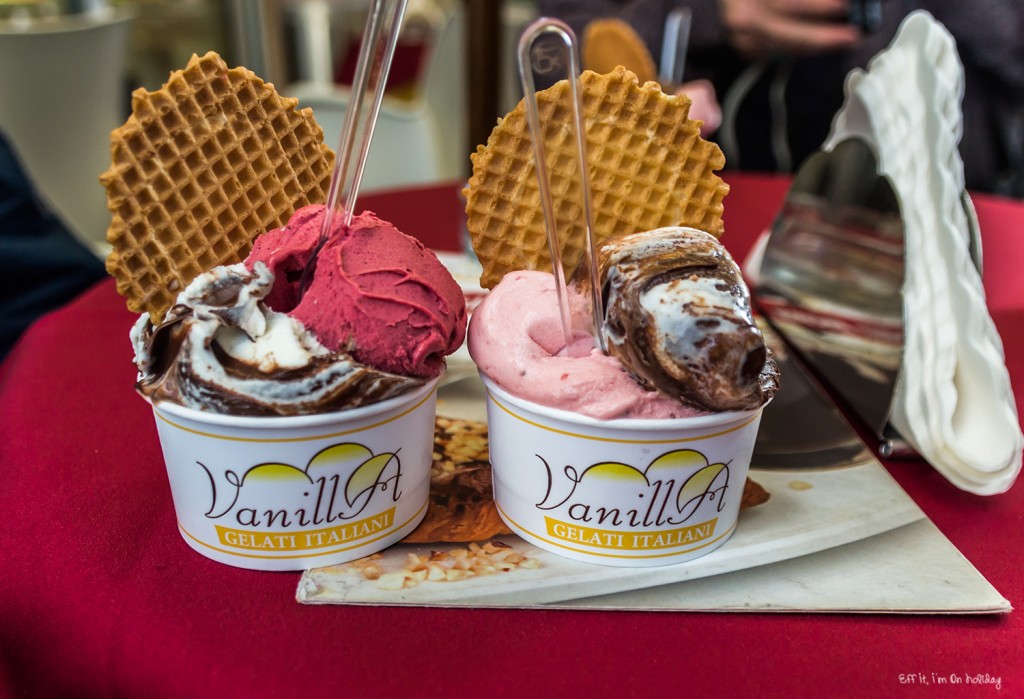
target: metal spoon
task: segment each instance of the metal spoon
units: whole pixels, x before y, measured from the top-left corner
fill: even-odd
[[[338,212],[341,193],[345,192],[344,203],[340,211],[345,228],[350,225],[373,134],[408,0],[395,0],[386,11],[387,0],[372,0],[368,14],[347,111],[330,183],[319,240],[303,272],[299,286],[299,297],[303,294],[311,280],[319,252],[330,236],[335,217]],[[367,89],[372,86],[374,98],[364,116],[364,100]],[[351,159],[358,139],[359,146],[354,163]]]
[[[518,64],[523,88],[527,119],[531,134],[540,195],[545,221],[564,339],[567,349],[574,339],[564,271],[547,166],[546,153],[535,89],[534,71],[547,72],[558,65],[552,66],[549,53],[542,57],[543,66],[535,64],[533,50],[535,42],[544,35],[554,34],[563,42],[567,56],[568,80],[573,119],[570,125],[574,129],[578,168],[581,179],[582,206],[586,238],[585,255],[590,278],[592,317],[592,333],[597,345],[607,354],[607,347],[602,330],[603,318],[603,305],[592,228],[592,212],[585,130],[582,117],[582,105],[578,82],[580,72],[576,37],[568,25],[558,20],[542,17],[527,27],[520,39],[518,49]]]
[[[679,8],[669,13],[666,19],[659,70],[659,78],[664,85],[679,86],[682,82],[684,74],[692,19],[692,11],[688,8]]]

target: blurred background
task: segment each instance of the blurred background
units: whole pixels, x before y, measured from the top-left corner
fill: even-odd
[[[584,68],[624,64],[638,74],[691,96],[693,109],[726,153],[727,168],[792,173],[822,142],[842,101],[845,76],[887,45],[907,11],[906,3],[847,0],[848,15],[822,18],[815,30],[847,37],[839,44],[811,49],[800,44],[814,35],[806,22],[794,36],[797,46],[747,45],[726,24],[725,2],[604,0],[410,0],[363,181],[363,192],[468,178],[471,152],[485,142],[498,117],[513,108],[522,94],[514,60],[519,35],[540,11],[566,19],[582,41]],[[20,163],[42,205],[95,254],[106,255],[105,232],[110,219],[98,177],[109,165],[109,132],[126,120],[134,88],[157,89],[194,54],[218,51],[231,66],[244,66],[312,109],[330,147],[337,147],[370,0],[0,0],[0,144]],[[1024,43],[1016,29],[1024,19],[1021,0],[996,0],[978,5],[941,0],[922,1],[953,33],[967,73],[961,149],[969,189],[1024,197]],[[611,39],[601,42],[584,30],[598,25],[606,13],[622,19]],[[650,56],[638,62],[622,49],[634,43]],[[0,188],[0,245],[12,227],[3,225],[4,190]],[[673,16],[685,11],[685,32],[671,33]],[[675,60],[666,60],[665,46],[675,46]],[[877,10],[858,19],[854,7]],[[717,8],[717,14],[699,15],[700,7]],[[653,57],[660,55],[662,64],[656,76]],[[748,0],[749,8],[775,6]]]
[[[98,177],[109,165],[109,132],[127,118],[134,88],[158,89],[172,71],[184,67],[193,53],[219,52],[231,66],[243,65],[313,110],[332,149],[338,142],[369,0],[48,0],[18,1],[0,0],[0,129],[43,200],[90,249],[103,257],[109,215]],[[487,137],[498,116],[513,108],[521,93],[513,60],[517,37],[538,12],[534,0],[410,0],[364,180],[364,191],[467,178],[470,151]]]

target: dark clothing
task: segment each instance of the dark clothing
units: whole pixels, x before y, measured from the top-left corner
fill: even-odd
[[[747,170],[779,170],[770,132],[784,120],[793,169],[822,144],[830,130],[832,119],[842,104],[844,78],[851,69],[866,67],[868,60],[891,42],[901,21],[914,9],[926,9],[956,38],[958,52],[965,69],[964,126],[960,148],[968,188],[1024,196],[1024,3],[1019,0],[881,0],[880,25],[853,51],[768,61],[740,104],[735,120],[738,154],[727,166]],[[729,46],[715,0],[539,0],[540,14],[561,18],[581,37],[585,24],[594,18],[616,16],[632,24],[658,60],[666,15],[676,7],[689,7],[693,13],[685,80],[709,78],[723,103],[738,79],[752,64]],[[785,89],[783,117],[769,105],[772,86]]]
[[[7,354],[23,331],[39,316],[64,304],[104,276],[104,266],[100,260],[76,240],[68,230],[38,199],[10,144],[0,132],[0,361]]]

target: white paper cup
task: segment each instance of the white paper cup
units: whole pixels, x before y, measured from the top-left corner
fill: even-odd
[[[541,548],[571,559],[612,566],[637,567],[674,564],[703,556],[724,544],[735,530],[745,482],[762,411],[730,412],[690,418],[600,420],[526,401],[513,396],[482,375],[487,391],[488,432],[495,500],[500,516],[516,534]]]
[[[412,532],[427,512],[436,398],[436,380],[415,391],[369,406],[318,415],[281,417],[242,417],[209,413],[169,404],[153,406],[180,531],[187,544],[204,556],[228,565],[261,570],[295,570],[340,563],[378,552]]]

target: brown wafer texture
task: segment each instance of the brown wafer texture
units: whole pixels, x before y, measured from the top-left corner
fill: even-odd
[[[588,23],[584,29],[582,41],[581,59],[583,68],[599,73],[611,72],[620,65],[635,73],[640,83],[657,80],[657,69],[647,46],[633,28],[626,22],[617,18],[599,18]]]
[[[640,84],[635,75],[620,66],[606,75],[584,70],[580,80],[588,154],[594,234],[597,243],[612,236],[676,225],[699,228],[719,237],[723,231],[723,200],[729,188],[715,172],[725,166],[721,148],[700,138],[700,122],[688,118],[690,102],[686,96],[666,95],[655,82]],[[487,142],[471,155],[473,172],[465,190],[467,225],[475,251],[484,269],[480,285],[490,289],[508,272],[520,269],[552,269],[531,139],[522,101],[493,130]],[[583,253],[585,237],[568,81],[561,81],[537,95],[563,263],[570,276]]]
[[[297,100],[280,96],[273,87],[245,68],[229,68],[220,56],[212,52],[192,58],[184,69],[171,74],[167,83],[157,91],[136,90],[132,96],[132,115],[111,136],[111,166],[101,177],[112,219],[106,238],[113,248],[105,264],[130,309],[160,319],[179,294],[196,276],[218,265],[240,262],[248,253],[256,236],[285,224],[292,213],[302,206],[325,201],[333,164],[333,153],[323,144],[323,133],[309,109],[297,110]]]
[[[419,526],[404,539],[402,543],[476,542],[512,533],[500,518],[493,500],[491,470],[489,459],[487,425],[480,422],[452,419],[438,416],[435,421],[434,450],[430,476],[431,482],[427,513]]]

